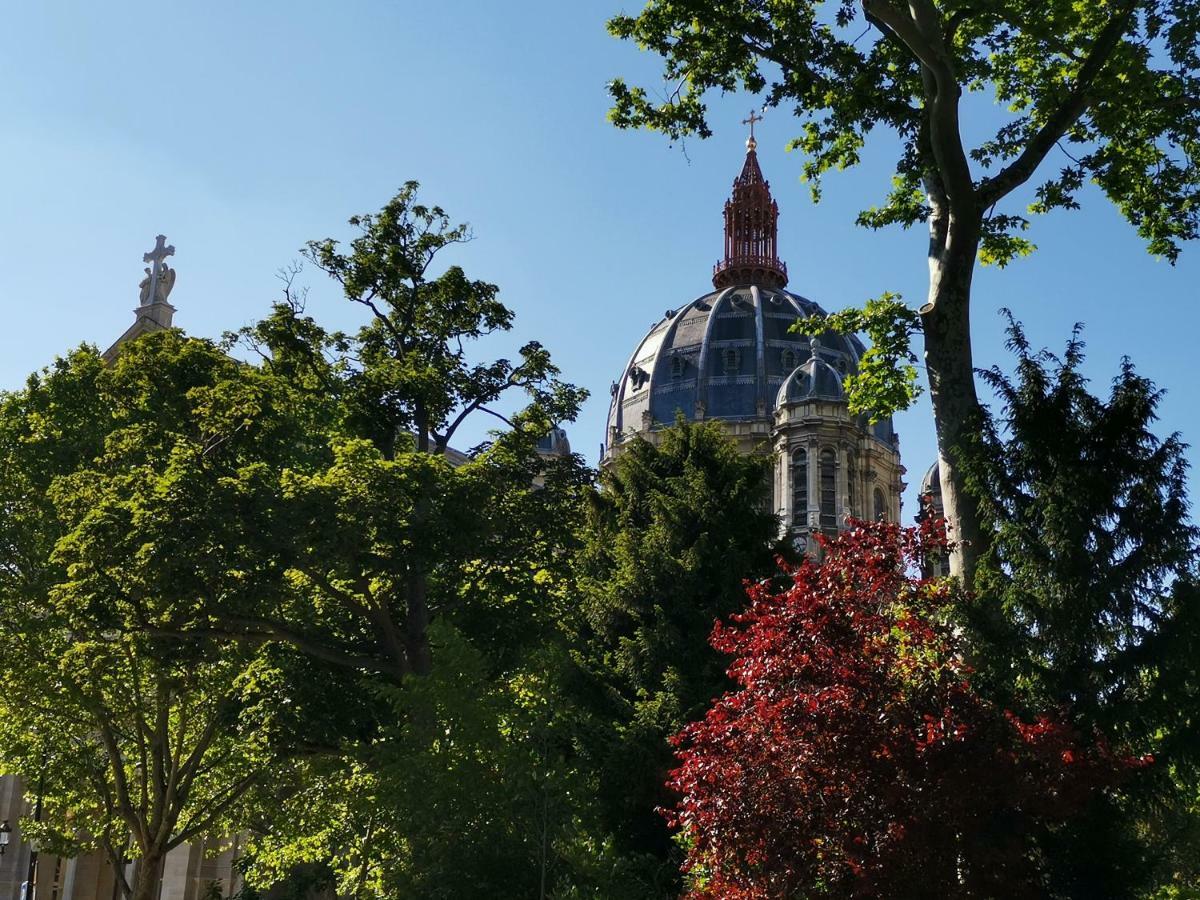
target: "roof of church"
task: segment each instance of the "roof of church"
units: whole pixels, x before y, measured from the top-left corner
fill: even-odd
[[[813,356],[813,340],[789,330],[798,318],[827,314],[817,303],[785,289],[788,271],[777,255],[777,206],[759,167],[753,137],[747,144],[747,157],[725,208],[725,259],[717,264],[713,278],[716,289],[664,314],[640,341],[618,379],[612,383],[608,430],[610,444],[647,428],[671,424],[680,412],[686,419],[767,420],[773,415],[785,381]],[[813,395],[843,401],[842,378],[856,371],[866,346],[855,336],[825,332],[815,341],[820,362],[815,374],[808,372]],[[889,418],[868,429],[878,439],[891,442],[896,438]],[[800,374],[793,379],[794,391],[802,391]]]
[[[654,424],[671,424],[679,411],[687,418],[749,419],[769,417],[774,410],[780,387],[797,366],[812,357],[810,338],[788,330],[798,318],[826,313],[817,303],[785,290],[751,285],[727,288],[706,294],[679,309],[671,310],[653,326],[636,348],[619,380],[613,383],[609,425],[623,435],[629,430],[641,430],[646,412]],[[819,339],[819,354],[839,383],[842,374],[854,372],[865,349],[859,338],[826,332]]]
[[[821,349],[818,343],[809,359],[795,369],[785,380],[778,391],[775,403],[777,407],[785,404],[820,399],[844,402],[846,398],[841,376],[821,355]]]
[[[555,426],[537,441],[536,448],[540,454],[551,456],[569,456],[571,452],[570,444],[565,430],[558,426]]]
[[[938,461],[935,461],[927,470],[920,484],[919,495],[936,495],[940,496],[941,491],[940,478],[940,469]]]

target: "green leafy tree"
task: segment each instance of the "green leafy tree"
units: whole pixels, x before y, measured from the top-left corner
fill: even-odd
[[[587,718],[581,741],[604,805],[602,824],[616,839],[621,852],[659,874],[646,895],[665,896],[678,887],[676,866],[662,864],[673,852],[668,830],[656,809],[673,801],[664,785],[674,760],[667,738],[702,713],[711,699],[726,687],[725,662],[706,643],[714,622],[742,606],[745,579],[759,579],[773,574],[779,523],[769,510],[769,457],[743,455],[717,424],[692,424],[682,420],[662,431],[656,445],[640,439],[629,443],[603,476],[603,491],[596,496],[584,530],[585,544],[579,561],[577,610],[567,622],[574,628],[573,648],[581,670],[575,690]]]
[[[1009,342],[1017,357],[1013,376],[993,367],[982,375],[1001,400],[998,420],[989,421],[978,446],[966,455],[969,484],[980,498],[983,521],[995,536],[975,579],[980,599],[966,611],[975,637],[978,680],[1006,705],[1071,709],[1078,726],[1157,760],[1121,788],[1095,803],[1087,820],[1062,833],[1048,856],[1069,897],[1131,896],[1148,884],[1179,878],[1194,885],[1200,871],[1196,799],[1200,794],[1200,739],[1197,698],[1200,694],[1200,583],[1197,579],[1198,533],[1188,516],[1185,450],[1177,434],[1160,439],[1152,430],[1161,393],[1126,360],[1105,398],[1092,394],[1081,371],[1085,351],[1077,329],[1061,358],[1032,349],[1020,327],[1010,319]]]
[[[578,722],[573,703],[557,674],[567,667],[560,647],[545,646],[497,677],[492,660],[442,620],[432,626],[440,661],[428,678],[410,679],[401,690],[387,685],[378,692],[377,703],[392,715],[376,743],[358,753],[353,761],[313,758],[289,776],[304,790],[292,792],[270,828],[252,838],[250,877],[267,886],[303,864],[324,863],[334,874],[339,897],[491,898],[495,897],[580,898],[600,896],[633,900],[647,896],[638,871],[619,856],[611,843],[598,838],[594,785],[573,748]]]
[[[329,333],[304,312],[301,295],[288,283],[284,300],[266,320],[230,338],[259,355],[264,370],[303,392],[334,399],[326,435],[332,456],[321,465],[278,473],[272,553],[284,562],[284,588],[238,607],[218,603],[171,627],[186,632],[278,641],[357,677],[358,691],[373,700],[370,714],[333,754],[308,761],[294,773],[306,797],[263,826],[249,874],[262,887],[297,865],[323,864],[346,895],[485,896],[488,882],[495,893],[561,895],[561,885],[581,883],[596,857],[575,838],[586,792],[576,785],[560,714],[541,716],[552,695],[544,674],[558,637],[559,589],[573,557],[581,500],[592,478],[576,456],[546,457],[537,446],[554,424],[571,419],[585,393],[560,382],[546,350],[530,342],[517,359],[474,364],[467,355],[473,341],[511,326],[512,313],[496,299],[496,286],[469,280],[456,265],[434,274],[435,256],[468,239],[466,226],[451,226],[442,210],[420,204],[411,182],[380,213],[351,220],[361,233],[344,249],[332,240],[311,243],[305,255],[343,285],[347,298],[367,311],[368,323],[354,335]],[[466,455],[450,449],[461,426],[476,412],[491,416],[500,430]],[[513,394],[526,397],[526,407],[512,413]],[[478,840],[451,840],[450,833],[478,835]]]
[[[920,315],[903,304],[898,294],[886,293],[880,297],[868,301],[861,310],[852,308],[837,313],[807,317],[792,325],[792,331],[818,336],[830,331],[840,334],[866,333],[870,343],[859,360],[856,372],[846,374],[843,378],[849,409],[852,414],[866,414],[872,423],[880,421],[888,412],[908,408],[921,393],[916,381],[916,357],[911,348],[911,336],[920,331]]]
[[[1104,0],[1100,2],[1001,0],[980,5],[969,0],[840,0],[836,3],[750,0],[649,0],[641,14],[613,17],[609,31],[663,57],[668,90],[661,102],[619,79],[610,83],[616,125],[650,127],[675,138],[688,134],[710,135],[704,99],[710,90],[761,93],[766,107],[791,106],[802,123],[792,146],[805,154],[804,174],[817,197],[825,172],[855,166],[870,134],[895,144],[898,158],[891,188],[880,205],[862,212],[857,221],[868,228],[925,223],[929,230],[930,294],[919,312],[940,452],[942,492],[952,536],[958,541],[951,568],[969,582],[985,542],[975,501],[965,489],[959,454],[980,422],[969,327],[972,277],[977,260],[1002,266],[1034,248],[1024,234],[1031,214],[1078,207],[1084,184],[1096,183],[1137,230],[1152,253],[1173,259],[1200,228],[1200,59],[1196,43],[1200,6],[1193,0]],[[985,113],[983,95],[990,93],[996,105]]]
[[[166,332],[138,339],[109,366],[87,347],[54,364],[0,404],[0,662],[5,689],[0,696],[0,746],[4,767],[36,781],[46,801],[43,822],[25,825],[45,846],[67,854],[98,847],[108,856],[124,895],[139,900],[156,898],[165,855],[185,842],[225,833],[241,821],[256,789],[269,782],[280,753],[297,742],[269,711],[299,699],[271,686],[280,662],[259,645],[172,637],[154,627],[215,597],[259,593],[278,579],[278,562],[260,551],[258,496],[263,467],[303,457],[309,423],[284,385],[230,359],[211,344]],[[132,880],[126,879],[125,862],[138,859]]]
[[[519,523],[505,518],[507,502],[543,505],[556,493],[534,498],[535,480],[547,465],[536,452],[536,443],[555,423],[572,420],[586,392],[561,382],[546,350],[533,341],[521,348],[519,361],[470,362],[467,351],[471,341],[511,327],[513,313],[498,300],[496,285],[469,279],[458,265],[432,271],[439,253],[470,238],[466,225],[451,226],[444,210],[418,203],[416,182],[409,182],[378,214],[353,217],[350,223],[362,232],[344,251],[334,239],[310,242],[305,256],[341,284],[348,299],[368,311],[370,321],[353,336],[329,333],[307,316],[295,296],[288,296],[265,321],[239,335],[263,356],[265,370],[286,377],[304,389],[335,398],[339,409],[333,463],[326,470],[285,474],[282,486],[290,539],[279,550],[288,558],[293,589],[290,599],[245,612],[253,621],[239,631],[243,636],[272,635],[324,660],[351,670],[379,673],[396,682],[411,674],[426,675],[433,669],[428,630],[434,617],[464,607],[463,582],[521,570],[513,562],[525,549]],[[457,467],[445,455],[464,421],[481,411],[506,426],[505,434]],[[529,402],[521,412],[507,416],[493,405],[523,391]],[[207,627],[226,628],[229,619],[215,609]],[[578,462],[571,459],[556,466],[577,472]],[[299,632],[289,622],[309,623]]]

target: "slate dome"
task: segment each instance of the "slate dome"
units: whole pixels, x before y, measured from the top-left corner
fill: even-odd
[[[713,291],[678,309],[668,310],[636,347],[619,379],[613,383],[608,425],[611,441],[654,426],[672,424],[678,412],[688,419],[750,420],[770,417],[779,401],[781,388],[798,369],[818,372],[819,389],[830,399],[844,400],[842,377],[856,371],[865,347],[857,337],[826,332],[816,340],[816,363],[810,338],[788,331],[797,318],[827,314],[819,304],[785,289],[741,284]],[[891,435],[890,421],[877,430]]]
[[[795,369],[784,381],[776,396],[776,406],[791,403],[822,399],[836,401],[845,401],[846,397],[841,375],[821,356],[819,344],[808,360]]]

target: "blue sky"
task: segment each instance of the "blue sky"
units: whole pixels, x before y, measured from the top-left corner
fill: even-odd
[[[306,239],[349,236],[348,216],[377,209],[409,178],[423,183],[422,197],[472,225],[476,239],[454,255],[471,276],[496,282],[517,317],[516,331],[481,348],[502,356],[529,338],[546,343],[570,380],[589,388],[594,396],[569,432],[574,447],[594,463],[603,437],[608,390],[637,341],[661,314],[709,290],[711,267],[721,248],[721,207],[741,163],[750,97],[717,98],[713,105],[714,139],[672,147],[661,136],[617,131],[606,123],[605,82],[617,74],[656,85],[658,61],[608,37],[603,26],[621,0],[289,3],[259,0],[253,3],[27,3],[11,5],[0,41],[5,189],[0,211],[0,387],[17,388],[27,374],[82,340],[106,346],[131,323],[144,253],[162,231],[175,246],[177,324],[194,334],[211,337],[260,317],[278,294],[277,270],[295,260]],[[998,307],[1011,306],[1036,344],[1060,348],[1076,320],[1086,323],[1090,374],[1103,389],[1126,354],[1167,393],[1160,427],[1195,441],[1200,403],[1195,375],[1200,317],[1200,247],[1190,246],[1177,267],[1149,258],[1134,232],[1102,197],[1088,194],[1082,211],[1039,219],[1030,235],[1041,249],[1006,270],[980,270],[976,281],[974,323],[977,364],[1007,363]],[[800,158],[783,150],[796,125],[783,111],[772,111],[759,129],[759,157],[782,210],[779,236],[794,290],[834,310],[892,289],[919,305],[926,290],[925,236],[916,230],[872,233],[853,227],[854,212],[883,197],[896,147],[885,135],[869,148],[859,169],[829,178],[821,205],[813,206],[798,179]],[[923,402],[897,419],[910,483],[916,483],[935,450],[928,406]],[[311,313],[334,326],[350,327],[358,319],[319,271],[307,270]]]

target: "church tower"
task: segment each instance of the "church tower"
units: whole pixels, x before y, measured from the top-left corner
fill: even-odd
[[[711,274],[714,290],[664,314],[637,346],[618,380],[613,381],[603,464],[613,460],[628,440],[638,436],[654,443],[679,414],[693,421],[717,420],[744,452],[774,455],[773,502],[782,527],[801,547],[813,549],[815,533],[836,534],[850,518],[898,521],[903,487],[898,438],[889,418],[875,424],[849,413],[842,379],[856,372],[865,347],[858,337],[827,332],[813,340],[789,329],[800,318],[827,314],[817,303],[788,290],[788,270],[779,253],[779,208],[759,165],[752,125],[759,119],[752,114],[745,158],[724,208],[724,253]]]

